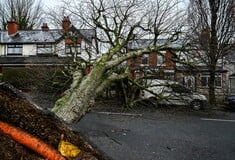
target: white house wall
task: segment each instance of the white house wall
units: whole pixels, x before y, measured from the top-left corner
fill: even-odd
[[[83,40],[81,43],[81,57],[85,60],[89,60],[89,56],[86,50],[86,44]]]
[[[64,55],[65,52],[64,49],[65,44],[63,40],[53,46],[54,49],[53,50],[54,53],[53,54],[60,56],[60,57]]]
[[[23,56],[33,56],[34,54],[34,57],[37,53],[37,48],[36,44],[24,44],[23,47],[23,54],[22,52]]]
[[[4,46],[2,45],[0,45],[0,56],[4,56],[5,55],[4,52]]]
[[[65,54],[65,43],[66,42],[62,41],[56,45],[56,49],[55,54],[56,54],[60,57],[64,57],[69,56]],[[81,44],[81,53],[80,57],[84,59],[85,60],[89,60],[89,56],[86,50],[87,46],[92,44],[89,44],[84,41],[82,41]],[[93,61],[96,57],[96,55],[95,50],[93,46],[91,46],[91,58]]]
[[[86,60],[89,60],[90,57],[90,60],[95,60],[97,58],[97,54],[95,49],[95,45],[94,44],[96,43],[90,44],[89,44],[84,41],[82,41],[81,46],[81,57]],[[88,48],[89,46],[89,54],[90,54],[89,56],[87,52]]]
[[[37,54],[37,45],[35,44],[23,44],[22,55],[23,56],[36,56]],[[66,57],[67,55],[65,53],[65,43],[63,39],[62,41],[54,45],[53,46],[53,53],[51,54],[55,54],[61,57]],[[87,44],[83,41],[82,40],[81,47],[81,57],[86,60],[88,60],[89,57],[86,51],[86,46],[91,44]],[[0,45],[0,56],[6,56],[7,54],[7,46],[5,43],[4,45]],[[96,57],[96,55],[94,47],[92,46],[90,51],[91,51],[92,54],[90,55],[92,56],[91,59],[95,59]]]
[[[60,42],[56,44],[55,54],[59,56],[60,57],[65,57],[66,56],[65,51],[65,43],[63,39],[61,42],[60,40]]]
[[[36,45],[34,44],[24,44],[22,50],[22,56],[29,56],[36,55]],[[7,56],[7,44],[3,44],[5,45],[0,45],[0,56]]]

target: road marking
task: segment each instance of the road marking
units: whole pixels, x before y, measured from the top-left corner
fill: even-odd
[[[213,119],[205,118],[201,118],[201,120],[208,121],[213,121],[226,122],[235,122],[235,120],[231,120],[223,119]]]
[[[142,116],[142,114],[136,114],[130,113],[126,113],[112,112],[97,112],[95,111],[94,113],[102,114],[111,115],[116,115],[129,116]]]

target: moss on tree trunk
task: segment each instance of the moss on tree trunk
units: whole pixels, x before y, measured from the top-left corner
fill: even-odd
[[[100,85],[103,81],[103,75],[105,70],[105,66],[102,62],[102,59],[93,69],[90,74],[87,75],[81,78],[81,75],[75,72],[73,76],[73,82],[71,85],[70,89],[65,92],[63,96],[59,99],[57,101],[53,109],[52,110],[57,116],[63,120],[68,123],[72,123],[77,121],[81,119],[94,103],[94,99],[96,98],[97,94],[96,90]]]

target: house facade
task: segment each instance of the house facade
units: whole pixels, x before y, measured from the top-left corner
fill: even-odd
[[[175,73],[176,63],[174,63],[171,59],[175,58],[174,57],[173,51],[169,49],[169,50],[160,51],[156,52],[152,52],[143,54],[141,57],[138,57],[131,59],[128,60],[127,63],[130,69],[130,77],[135,78],[133,79],[139,78],[145,76],[150,76],[153,78],[157,78],[175,80]],[[147,47],[151,46],[153,44],[153,40],[151,39],[137,39],[139,40],[134,40],[129,42],[127,46],[127,55],[129,51],[130,52],[134,51]],[[164,42],[159,42],[162,43]]]
[[[134,59],[128,60],[128,65],[131,71],[130,76],[136,78],[143,77],[145,73],[152,78],[161,79],[171,80],[179,82],[189,88],[193,91],[198,92],[207,96],[209,96],[209,77],[210,77],[208,68],[206,65],[196,61],[195,59],[190,58],[189,62],[194,65],[194,67],[174,62],[174,57],[176,54],[178,59],[186,60],[187,57],[183,56],[183,54],[179,52],[175,52],[169,49],[164,51],[148,53],[144,54],[142,57],[138,57]],[[217,65],[216,68],[215,87],[215,91],[216,97],[219,102],[222,102],[229,89],[230,90],[235,91],[235,87],[232,87],[235,82],[235,65],[230,62],[227,67],[222,63]],[[127,47],[127,52],[129,52],[143,48],[151,46],[153,44],[153,40],[149,39],[140,40],[136,40],[129,43]],[[173,44],[169,44],[172,48],[176,47],[180,47],[180,42],[174,42]],[[159,45],[165,44],[164,40],[160,40]]]
[[[228,70],[228,80],[229,78],[228,87],[229,85],[228,89],[227,94],[235,94],[235,51],[233,52],[232,52],[225,57],[225,63],[224,68]]]
[[[176,73],[177,81],[178,81],[185,85],[186,87],[191,89],[193,91],[198,92],[207,96],[208,98],[209,94],[209,80],[210,74],[208,69],[207,66],[203,65],[199,65],[192,68],[190,68],[186,66],[177,66],[177,75]],[[215,88],[215,92],[216,98],[218,101],[218,102],[222,102],[227,91],[228,87],[228,79],[227,70],[222,67],[224,66],[217,66],[216,68],[215,75],[216,73],[215,80],[215,85],[214,83]]]
[[[7,31],[0,31],[0,72],[3,67],[20,66],[49,65],[63,65],[69,62],[65,59],[77,58],[81,58],[84,60],[90,60],[95,59],[97,54],[94,43],[95,34],[95,30],[89,29],[78,29],[74,27],[68,17],[64,17],[62,24],[62,29],[49,29],[47,23],[43,23],[40,30],[18,30],[18,26],[17,22],[13,20],[8,22],[8,27]]]

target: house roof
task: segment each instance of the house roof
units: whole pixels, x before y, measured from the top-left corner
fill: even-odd
[[[91,42],[94,37],[95,37],[96,33],[94,29],[79,29],[79,31],[87,40]]]
[[[39,43],[54,43],[61,39],[62,38],[62,34],[61,30],[51,30],[47,31],[37,30],[23,30],[25,31],[20,30],[17,34],[13,36],[9,36],[7,31],[0,32],[1,36],[0,43],[3,44],[10,44],[14,43],[14,44],[18,43],[22,44],[28,43],[32,44]]]
[[[58,29],[54,29],[54,30],[45,31],[39,30],[19,30],[17,34],[13,36],[9,36],[7,31],[0,31],[0,44],[18,44],[16,43],[23,44],[28,44],[47,43],[55,43],[59,41],[63,38],[63,35],[62,30]],[[77,29],[82,36],[88,41],[91,41],[94,36],[95,38],[95,31],[91,29]]]
[[[72,35],[69,34],[71,33],[68,33],[68,36],[74,37],[72,36],[80,37],[84,38],[86,41],[91,42],[92,42],[92,40],[95,36],[96,33],[94,29],[78,29],[74,26],[73,25],[69,28],[68,32],[73,32],[72,33]]]
[[[137,40],[133,40],[128,43],[127,48],[130,50],[135,50],[153,46],[154,42],[154,39],[135,39]],[[156,44],[160,46],[163,45],[168,45],[168,46],[173,48],[180,47],[182,46],[183,42],[184,41],[178,40],[179,41],[170,42],[170,40],[166,39],[158,39]]]

